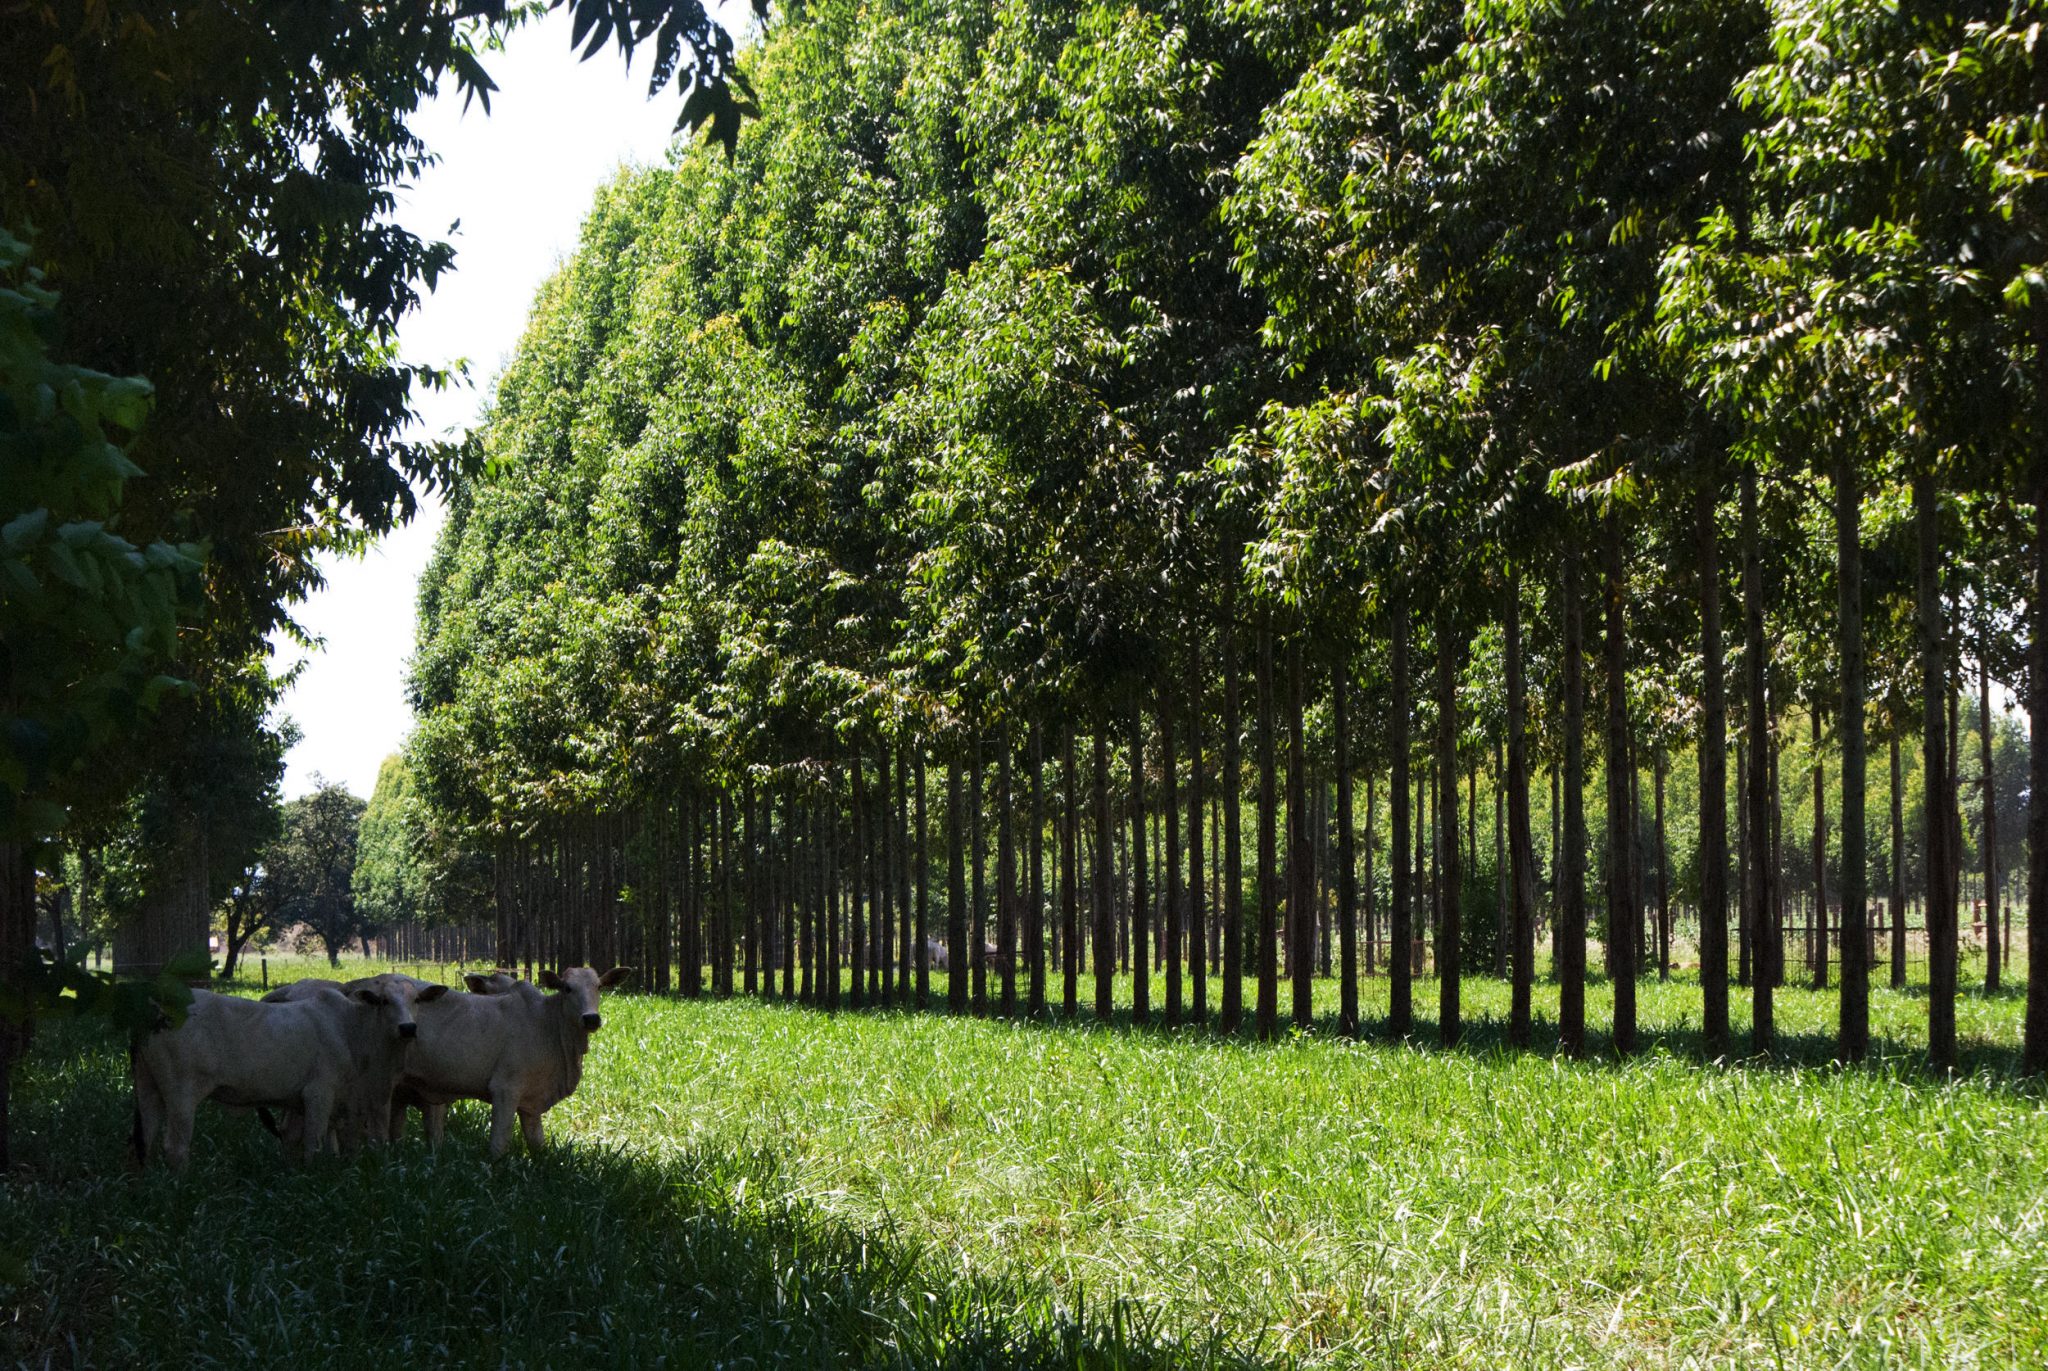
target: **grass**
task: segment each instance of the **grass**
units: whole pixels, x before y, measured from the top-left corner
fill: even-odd
[[[1919,1069],[1925,998],[1874,990],[1879,1060],[1852,1072],[1822,1064],[1834,997],[1786,988],[1779,997],[1788,1050],[1770,1063],[1710,1067],[1693,1059],[1697,987],[1643,985],[1649,1051],[1623,1064],[1501,1051],[1504,986],[1468,982],[1468,1039],[1457,1051],[1292,1033],[1276,1044],[1176,1033],[624,996],[611,1000],[580,1093],[548,1116],[557,1147],[539,1159],[483,1160],[484,1110],[462,1106],[438,1158],[415,1139],[396,1150],[289,1171],[252,1119],[208,1110],[186,1177],[123,1171],[127,1103],[120,1052],[80,1029],[47,1034],[22,1072],[16,1126],[27,1165],[0,1208],[7,1355],[32,1363],[390,1365],[395,1354],[481,1365],[975,1365],[1764,1366],[2038,1364],[2048,1352],[2048,1122],[2037,1094],[2008,1076],[2021,1000],[1968,996],[1959,1011],[1971,1074],[1937,1083]]]

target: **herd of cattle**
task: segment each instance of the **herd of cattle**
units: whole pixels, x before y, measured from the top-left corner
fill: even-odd
[[[188,1159],[197,1107],[203,1100],[285,1114],[279,1135],[310,1158],[329,1147],[396,1141],[403,1135],[407,1108],[420,1109],[430,1146],[440,1145],[448,1104],[457,1099],[479,1099],[491,1105],[491,1157],[507,1152],[515,1115],[530,1150],[542,1144],[542,1114],[576,1090],[591,1035],[600,1029],[599,992],[625,981],[631,970],[617,967],[603,973],[582,966],[541,974],[538,987],[504,971],[464,976],[468,994],[393,972],[350,981],[304,980],[272,990],[260,1002],[196,990],[185,1021],[147,1035],[133,1052],[134,1148],[139,1163],[160,1150],[167,1165],[180,1170]]]

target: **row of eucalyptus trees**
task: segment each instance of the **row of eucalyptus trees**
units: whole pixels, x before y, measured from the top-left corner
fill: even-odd
[[[1972,807],[1960,699],[1975,693],[1987,797],[1996,704],[2013,694],[2038,716],[2045,295],[2039,77],[2027,32],[1990,10],[1809,0],[1470,6],[1435,0],[1146,4],[840,3],[787,16],[748,59],[764,112],[728,154],[694,145],[605,189],[502,377],[422,590],[410,764],[433,811],[491,853],[503,955],[646,955],[658,980],[863,1001],[929,994],[928,938],[946,942],[950,1002],[1078,1008],[1082,977],[1106,1017],[1122,946],[1134,1016],[1200,1014],[1276,1028],[1282,968],[1304,1023],[1320,947],[1337,950],[1343,1030],[1359,1030],[1360,950],[1385,963],[1389,1032],[1415,1027],[1418,966],[1435,969],[1435,1033],[1459,1039],[1464,977],[1498,970],[1512,984],[1510,1039],[1533,1040],[1538,918],[1547,919],[1561,1048],[1587,1051],[1588,948],[1602,947],[1616,1051],[1638,1046],[1637,978],[1668,967],[1668,888],[1649,938],[1647,851],[1694,913],[1706,1051],[1772,1046],[1785,949],[1781,757],[1800,743],[1813,768],[1818,983],[1839,948],[1840,1056],[1869,1048],[1873,896],[1884,899],[1894,980],[1904,978],[1907,850],[1924,912],[1931,1060],[1955,1065],[1963,811]],[[1473,905],[1478,774],[1499,794],[1497,886]],[[1673,756],[1695,779],[1685,852],[1667,851],[1662,780]],[[2048,811],[2037,752],[2028,818],[2029,895],[2048,878]],[[2048,1066],[2048,975],[2028,974],[2027,1065]],[[1890,750],[1885,842],[1870,844],[1871,740]],[[1549,779],[1546,875],[1530,798]],[[1643,773],[1655,777],[1656,841],[1644,834]],[[2030,924],[2028,972],[2048,957]]]

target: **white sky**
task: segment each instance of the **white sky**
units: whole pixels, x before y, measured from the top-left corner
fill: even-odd
[[[492,381],[522,333],[530,302],[542,280],[572,251],[593,193],[625,165],[663,161],[682,98],[673,88],[649,101],[644,53],[629,72],[614,48],[577,62],[566,15],[558,12],[516,33],[503,53],[485,54],[484,65],[498,86],[489,116],[448,89],[423,109],[414,126],[442,162],[402,199],[401,221],[421,236],[447,238],[457,247],[456,269],[406,322],[400,338],[408,360],[443,364],[468,358],[473,386],[419,399],[426,431],[453,435],[473,425]],[[439,501],[427,501],[418,518],[357,559],[322,559],[329,586],[296,609],[297,621],[323,642],[281,704],[304,733],[288,760],[285,796],[303,795],[320,775],[368,798],[382,758],[398,749],[411,723],[403,681],[413,644],[416,586],[444,517]],[[750,12],[744,0],[710,6],[736,36]],[[274,641],[273,666],[280,670],[308,654]]]

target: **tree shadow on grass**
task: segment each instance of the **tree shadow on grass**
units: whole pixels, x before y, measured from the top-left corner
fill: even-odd
[[[859,1233],[791,1196],[775,1150],[694,1149],[654,1157],[574,1143],[489,1163],[480,1111],[460,1112],[438,1156],[418,1142],[289,1170],[255,1120],[207,1107],[186,1175],[124,1170],[129,1106],[122,1055],[83,1027],[46,1034],[17,1077],[16,1137],[25,1162],[0,1207],[0,1357],[33,1365],[272,1365],[394,1367],[420,1358],[477,1366],[1252,1367],[1253,1358],[1217,1341],[1178,1343],[1131,1305],[1089,1306],[1068,1291],[963,1274],[945,1256],[887,1234]]]

